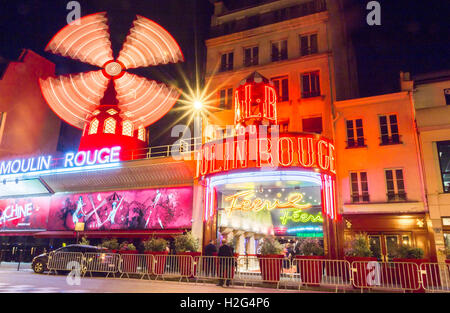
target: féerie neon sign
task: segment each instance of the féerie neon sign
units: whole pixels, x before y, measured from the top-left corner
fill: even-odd
[[[303,195],[300,193],[294,193],[289,196],[287,202],[280,202],[277,198],[272,202],[268,200],[263,200],[257,197],[253,198],[255,195],[255,191],[249,190],[251,191],[245,191],[239,192],[229,196],[225,197],[225,201],[231,201],[231,206],[224,209],[228,216],[231,216],[232,212],[236,210],[258,212],[264,209],[270,211],[276,209],[280,209],[293,208],[301,210],[310,208],[313,205],[309,204],[311,203],[303,204],[298,203],[303,200]]]
[[[73,168],[78,168],[91,165],[113,163],[120,162],[120,151],[121,147],[117,146],[118,147],[107,148],[91,151],[80,151],[76,153],[70,152],[66,153],[63,159],[63,163],[61,167],[68,169]],[[62,159],[53,159],[52,156],[41,156],[37,157],[33,157],[26,159],[19,159],[4,161],[0,162],[0,175],[19,174],[24,174],[34,172],[40,172],[48,170],[52,168],[58,168],[58,162]]]
[[[284,225],[285,225],[290,221],[297,223],[323,223],[323,218],[321,212],[319,212],[315,215],[308,213],[304,212],[301,210],[286,210],[282,216],[280,216],[280,220],[283,226]]]

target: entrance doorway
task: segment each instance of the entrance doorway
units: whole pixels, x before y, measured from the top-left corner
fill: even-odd
[[[377,234],[368,234],[369,239],[370,249],[372,250],[373,256],[377,258],[380,262],[391,262],[394,256],[395,251],[398,246],[411,246],[411,233],[379,233]]]

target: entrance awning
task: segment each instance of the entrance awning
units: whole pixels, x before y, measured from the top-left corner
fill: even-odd
[[[139,230],[133,231],[129,230],[117,231],[89,231],[79,232],[79,237],[85,236],[89,238],[147,238],[151,236],[164,237],[169,237],[179,235],[183,233],[184,231],[180,229],[174,230]],[[36,233],[35,236],[37,238],[76,238],[77,235],[75,231],[46,231],[44,232]]]

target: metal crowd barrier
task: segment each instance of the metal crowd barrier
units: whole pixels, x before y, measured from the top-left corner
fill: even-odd
[[[119,272],[119,261],[121,256],[119,254],[111,253],[103,253],[84,253],[83,274],[89,273],[91,277],[93,272],[107,273],[107,278],[111,273],[115,278],[115,274]]]
[[[61,271],[72,271],[74,268],[77,269],[83,270],[83,253],[79,252],[50,252],[48,259],[47,267],[49,271],[48,274],[52,272]]]
[[[423,263],[419,266],[415,263],[399,262],[355,261],[350,263],[344,260],[312,259],[262,258],[254,256],[232,257],[174,255],[126,254],[100,253],[51,252],[49,256],[48,267],[49,271],[70,271],[78,266],[83,274],[95,272],[107,273],[107,277],[119,273],[120,277],[132,275],[139,275],[142,279],[151,275],[156,279],[170,277],[184,279],[194,278],[197,280],[226,280],[243,282],[245,287],[248,283],[276,283],[278,288],[281,283],[292,284],[300,289],[303,286],[325,286],[339,288],[354,287],[362,291],[377,289],[387,291],[395,291],[450,292],[450,264],[440,263]]]
[[[444,263],[422,263],[420,266],[420,271],[422,278],[422,284],[423,288],[427,291],[434,292],[450,292],[450,264]]]
[[[196,263],[197,267],[196,268],[195,276],[196,280],[215,280],[219,279],[232,281],[235,277],[237,262],[237,257],[227,257],[205,256],[201,256]]]
[[[303,286],[328,286],[335,287],[336,291],[341,287],[350,287],[352,283],[351,280],[351,266],[349,262],[345,260],[310,259],[294,259],[292,262],[292,266],[294,270],[292,274],[292,281],[297,284],[299,289]]]
[[[253,256],[249,257],[238,258],[237,269],[237,276],[238,280],[243,281],[245,287],[247,283],[276,283],[278,288],[281,282],[287,283],[291,280],[292,273],[284,269],[292,268],[291,260],[284,258],[260,258]]]
[[[150,276],[153,272],[154,260],[154,255],[144,254],[121,254],[119,267],[118,269],[121,274],[120,278],[122,278],[125,274],[129,279],[130,275],[141,275],[142,280],[146,275],[150,280]]]
[[[419,273],[419,267],[417,264],[408,262],[388,262],[366,261],[355,261],[351,263],[353,275],[353,284],[355,288],[366,289],[381,289],[390,290],[413,291],[418,291],[421,287],[421,279]]]

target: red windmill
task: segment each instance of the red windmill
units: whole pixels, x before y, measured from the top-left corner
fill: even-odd
[[[106,147],[121,146],[121,160],[130,159],[130,150],[146,148],[145,127],[157,121],[171,109],[179,97],[179,92],[174,88],[125,71],[129,69],[184,61],[179,45],[167,31],[155,22],[138,15],[117,58],[114,59],[109,36],[106,13],[102,12],[86,16],[67,25],[54,36],[47,46],[46,50],[99,67],[99,70],[76,74],[63,75],[40,80],[42,93],[49,105],[57,115],[68,123],[83,130],[79,150],[87,151]]]

